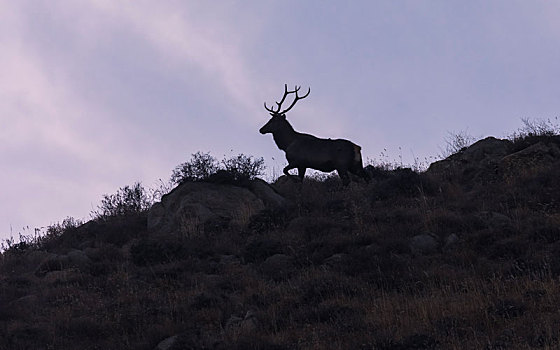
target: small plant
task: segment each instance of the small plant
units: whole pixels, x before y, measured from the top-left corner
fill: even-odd
[[[97,210],[91,212],[94,219],[106,219],[112,217],[127,216],[127,215],[140,213],[149,209],[152,203],[151,203],[145,190],[141,183],[136,183],[133,185],[120,188],[115,194],[109,195],[103,195],[103,198]]]
[[[522,140],[529,137],[549,137],[554,136],[560,134],[560,126],[558,123],[558,117],[556,117],[553,122],[551,119],[541,119],[521,118],[523,126],[507,138],[513,141],[517,141]]]
[[[0,245],[0,252],[15,254],[22,253],[34,246],[34,242],[30,237],[26,236],[20,234],[19,239],[17,243],[13,236],[8,239],[3,240],[3,241]]]
[[[66,217],[62,222],[53,224],[48,226],[45,233],[38,236],[36,240],[38,248],[41,249],[57,244],[57,239],[70,232],[76,229],[84,223],[80,220],[72,217]]]
[[[152,203],[159,202],[163,196],[169,193],[173,188],[174,183],[170,180],[166,181],[159,179],[155,187],[152,187],[148,189],[149,199]]]
[[[440,148],[441,153],[439,155],[440,159],[444,159],[454,154],[455,154],[468,147],[475,141],[475,138],[471,135],[465,130],[457,132],[449,132],[445,140],[445,148]]]
[[[512,150],[515,152],[523,149],[540,142],[548,143],[552,141],[557,144],[560,144],[560,125],[557,117],[553,120],[549,119],[537,119],[521,118],[523,126],[515,132],[507,137],[511,141],[513,146]]]
[[[46,234],[43,236],[41,236],[41,239],[51,237],[56,237],[61,235],[65,232],[69,230],[74,229],[78,227],[84,223],[80,220],[72,217],[67,217],[60,223],[58,223],[48,226],[46,230]]]
[[[29,230],[29,228],[24,228],[24,233],[19,233],[19,238],[17,241],[13,236],[0,242],[0,252],[4,251],[5,252],[19,253],[31,250],[43,250],[48,246],[53,244],[60,237],[69,231],[74,230],[84,223],[80,220],[72,217],[67,217],[60,223],[53,224],[46,227],[37,228],[33,229],[33,233],[25,234],[25,231]]]

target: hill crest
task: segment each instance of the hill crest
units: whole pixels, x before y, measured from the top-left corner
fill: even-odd
[[[273,185],[260,180],[232,184],[227,181],[183,183],[148,211],[91,221],[81,226],[70,226],[35,245],[14,247],[3,253],[0,268],[0,348],[114,349],[129,348],[142,349],[205,348],[228,349],[312,349],[325,348],[399,349],[468,348],[557,347],[560,297],[560,183],[560,143],[557,136],[513,141],[485,138],[418,173],[408,169],[368,168],[372,183],[354,182],[345,188],[337,178],[307,179],[301,184],[281,176]]]

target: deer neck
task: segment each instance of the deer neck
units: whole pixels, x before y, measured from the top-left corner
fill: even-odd
[[[293,142],[297,135],[297,133],[290,124],[286,120],[286,123],[282,125],[279,129],[273,132],[273,136],[274,140],[277,145],[281,150],[286,151],[289,145]]]

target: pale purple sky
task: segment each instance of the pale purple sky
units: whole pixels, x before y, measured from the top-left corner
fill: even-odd
[[[268,119],[262,102],[272,103],[281,97],[284,83],[311,86],[311,94],[287,115],[296,130],[325,137],[349,139],[362,146],[364,158],[394,161],[409,163],[438,155],[449,132],[467,130],[471,135],[504,137],[521,126],[520,118],[554,118],[560,114],[560,2],[543,0],[315,1],[120,1],[110,0],[70,1],[0,0],[0,187],[0,237],[17,236],[24,226],[39,227],[56,223],[68,216],[87,220],[103,194],[113,193],[120,187],[140,181],[146,186],[155,186],[158,179],[168,180],[172,169],[197,151],[210,152],[218,158],[242,153],[265,158],[269,173],[285,166],[284,154],[276,148],[270,135],[259,135],[258,130]]]

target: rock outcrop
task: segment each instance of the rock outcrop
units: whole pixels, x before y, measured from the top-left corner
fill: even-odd
[[[247,187],[243,187],[227,184],[204,182],[187,182],[180,185],[168,194],[162,197],[162,201],[153,205],[148,214],[148,231],[163,234],[176,233],[187,236],[195,236],[200,234],[219,231],[232,228],[242,228],[247,225],[251,217],[266,208],[280,208],[287,205],[287,201],[263,180],[256,179],[249,182]]]
[[[426,173],[445,177],[446,179],[461,183],[468,186],[476,185],[483,185],[500,181],[512,176],[517,176],[522,169],[532,168],[560,161],[560,139],[554,137],[548,138],[543,141],[535,140],[532,143],[528,141],[513,141],[487,137],[445,159],[432,163]]]

